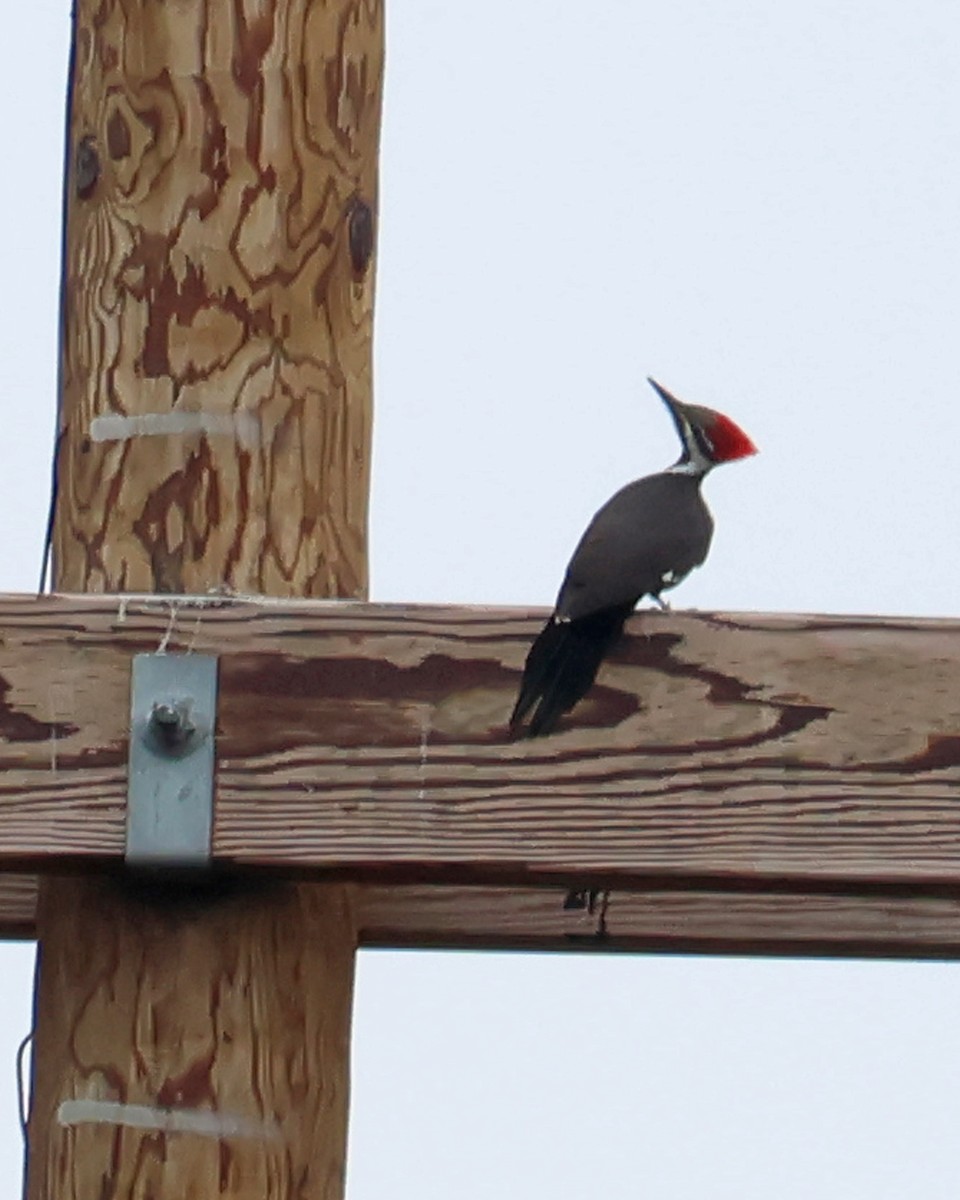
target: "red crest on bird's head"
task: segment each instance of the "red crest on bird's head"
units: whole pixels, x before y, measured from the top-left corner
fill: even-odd
[[[759,452],[751,439],[733,420],[721,413],[705,408],[694,408],[692,420],[696,420],[698,415],[702,415],[706,423],[702,427],[713,448],[712,456],[715,462],[720,463],[728,462],[750,456]],[[692,408],[688,406],[687,411],[689,416]]]

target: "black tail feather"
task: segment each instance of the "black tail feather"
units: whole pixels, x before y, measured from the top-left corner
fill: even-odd
[[[510,719],[510,730],[517,733],[529,712],[534,711],[526,729],[527,736],[534,737],[551,733],[558,720],[584,696],[593,683],[602,660],[620,636],[626,618],[632,609],[632,605],[604,610],[576,620],[561,622],[552,616],[532,645],[527,658],[518,699]]]

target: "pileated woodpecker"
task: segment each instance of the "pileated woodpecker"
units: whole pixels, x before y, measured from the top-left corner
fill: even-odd
[[[653,379],[648,379],[672,415],[683,447],[679,460],[665,471],[636,480],[622,488],[596,513],[573,553],[552,615],[528,652],[519,695],[509,723],[512,732],[519,733],[529,712],[526,736],[545,735],[590,689],[601,662],[620,635],[626,619],[642,596],[650,596],[662,609],[667,607],[661,596],[707,558],[714,523],[700,492],[702,479],[713,466],[757,453],[750,438],[730,418],[710,409],[681,402]]]

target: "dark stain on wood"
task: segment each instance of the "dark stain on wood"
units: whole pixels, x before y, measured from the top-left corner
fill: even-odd
[[[610,658],[614,662],[624,662],[665,675],[698,683],[706,690],[705,703],[716,705],[747,705],[771,710],[776,714],[769,728],[729,738],[698,739],[691,742],[643,743],[643,753],[653,755],[671,755],[746,748],[761,745],[802,731],[814,722],[828,718],[834,710],[828,706],[761,697],[751,694],[759,690],[756,685],[698,662],[682,660],[674,654],[683,645],[684,639],[680,634],[663,632],[624,637]],[[565,718],[560,729],[578,726],[615,726],[645,707],[643,694],[623,693],[602,683],[602,667],[600,678],[590,694],[594,704],[583,703]],[[600,716],[599,722],[591,718],[591,709]]]
[[[221,716],[227,746],[231,730],[257,731],[256,749],[247,746],[246,753],[265,753],[291,745],[353,745],[404,746],[417,743],[421,731],[412,707],[433,705],[463,689],[465,677],[475,686],[502,684],[502,668],[489,661],[466,662],[435,653],[410,668],[362,657],[348,658],[340,656],[299,662],[278,656],[232,656],[223,662],[221,680]],[[283,719],[268,723],[255,718],[267,702],[273,714],[283,712]],[[457,744],[463,737],[446,738],[438,731],[430,739],[437,744]]]
[[[200,439],[195,451],[188,456],[183,470],[173,473],[147,497],[141,512],[132,525],[132,531],[146,551],[152,566],[154,591],[167,594],[183,592],[184,563],[203,563],[208,538],[219,522],[220,499],[211,446],[206,439]],[[182,530],[182,538],[171,545],[168,541],[171,526]],[[223,580],[211,577],[206,583],[207,588],[219,586]],[[178,519],[171,523],[168,518],[171,511],[177,511]],[[196,503],[198,496],[203,498],[203,505]]]
[[[351,262],[355,275],[362,276],[366,271],[374,248],[374,218],[370,207],[361,197],[354,197],[349,207],[348,224],[348,236]]]
[[[258,754],[292,744],[347,745],[371,744],[397,748],[417,743],[422,735],[422,711],[438,707],[465,690],[489,689],[509,694],[517,676],[495,659],[471,659],[435,652],[408,666],[362,657],[335,656],[300,661],[278,656],[232,656],[223,663],[221,703],[227,734],[231,728],[258,729]],[[747,705],[771,711],[767,726],[728,737],[641,744],[643,753],[654,757],[745,749],[775,743],[829,717],[834,710],[826,705],[755,696],[756,685],[696,662],[683,661],[674,655],[684,639],[676,633],[629,639],[616,657],[651,671],[696,682],[705,690],[704,704]],[[644,707],[644,697],[597,683],[589,698],[566,718],[564,728],[613,728]],[[505,708],[502,726],[477,725],[471,734],[445,735],[442,729],[430,728],[430,742],[435,745],[479,744],[507,739]],[[581,759],[583,752],[558,750],[555,739],[530,744],[523,761]],[[285,717],[269,729],[253,716],[266,700]],[[612,778],[608,763],[600,777]]]
[[[78,143],[75,155],[74,174],[75,188],[77,196],[82,199],[87,199],[92,195],[100,175],[100,163],[95,141],[93,135],[85,135]]]
[[[211,1073],[214,1063],[214,1056],[212,1052],[203,1057],[193,1060],[181,1074],[164,1080],[157,1092],[157,1103],[166,1107],[204,1108],[209,1107],[216,1111],[216,1096],[211,1077]]]
[[[7,742],[36,742],[48,740],[54,737],[63,739],[78,732],[78,726],[65,722],[49,722],[40,720],[30,714],[14,708],[9,698],[11,684],[0,676],[0,738]]]
[[[107,136],[107,148],[110,158],[115,161],[127,158],[131,151],[131,136],[129,126],[125,117],[118,109],[114,109],[107,122],[106,132]]]

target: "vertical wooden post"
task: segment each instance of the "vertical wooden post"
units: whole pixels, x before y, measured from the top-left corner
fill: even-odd
[[[382,75],[383,12],[381,0],[278,0],[247,6],[199,0],[186,7],[131,0],[78,0],[75,17],[66,244],[58,498],[54,532],[55,585],[61,590],[188,592],[234,590],[284,596],[365,597],[377,151]],[[342,1194],[355,930],[348,887],[289,885],[176,902],[137,897],[116,881],[48,879],[42,886],[28,1186],[30,1199],[273,1200],[334,1200]]]

